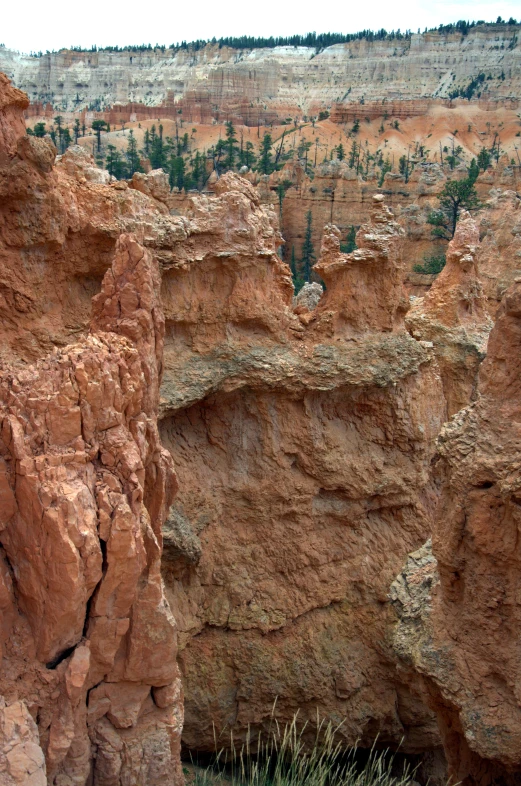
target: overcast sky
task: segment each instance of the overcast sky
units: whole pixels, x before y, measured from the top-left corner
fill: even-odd
[[[24,52],[53,50],[74,45],[83,47],[148,43],[170,44],[183,40],[205,39],[230,35],[276,36],[310,32],[355,32],[362,29],[410,29],[414,31],[461,19],[493,21],[499,16],[521,18],[521,4],[517,1],[483,2],[471,0],[456,0],[452,2],[438,2],[434,0],[401,1],[379,0],[352,3],[341,0],[264,0],[254,3],[250,0],[155,0],[151,2],[130,0],[88,0],[80,4],[65,0],[53,0],[49,3],[39,0],[5,0],[1,14],[0,41],[7,47]]]

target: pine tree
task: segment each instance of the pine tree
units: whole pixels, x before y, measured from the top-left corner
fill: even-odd
[[[78,118],[75,120],[74,127],[74,134],[75,144],[77,144],[78,143],[78,139],[80,135],[80,122]]]
[[[101,150],[101,131],[106,129],[107,123],[103,120],[94,120],[91,127],[96,134],[97,140],[97,148],[98,154]]]
[[[359,153],[359,147],[355,141],[353,141],[349,154],[348,166],[353,169],[357,160],[357,156]]]
[[[135,139],[133,130],[130,130],[127,146],[126,155],[128,171],[128,175],[131,179],[135,172],[143,171],[142,170],[136,139]]]
[[[292,246],[291,253],[290,263],[290,267],[294,289],[294,293],[297,294],[302,287],[304,282],[297,264],[296,255],[294,246]]]
[[[339,161],[343,161],[345,157],[345,152],[342,143],[340,143],[337,147],[337,158]]]
[[[236,132],[234,127],[232,121],[226,121],[226,140],[227,152],[226,163],[225,165],[227,169],[234,169],[236,155],[238,151]]]
[[[426,220],[434,227],[433,236],[448,240],[453,239],[457,223],[462,208],[470,211],[478,209],[481,205],[472,179],[467,178],[459,181],[451,180],[447,181],[439,197],[440,208],[431,212]]]
[[[180,156],[176,156],[172,154],[169,163],[169,182],[171,188],[177,187],[180,190],[184,188],[185,184],[185,164],[184,159]]]
[[[122,179],[126,174],[126,167],[120,152],[116,148],[113,144],[107,144],[107,155],[105,165],[110,175],[115,177],[117,179]]]
[[[264,135],[261,145],[259,163],[258,168],[260,172],[267,175],[271,173],[272,169],[271,150],[272,152],[272,138],[270,134],[266,132]]]
[[[254,153],[254,147],[253,142],[247,141],[244,148],[240,153],[240,160],[241,166],[246,166],[249,168],[254,168],[256,161],[256,157]]]
[[[488,150],[483,146],[478,155],[477,160],[480,169],[484,171],[490,166],[491,162],[491,156]]]
[[[479,175],[479,166],[475,158],[472,158],[470,165],[468,168],[468,179],[474,183],[475,183]]]
[[[312,214],[310,209],[306,215],[306,228],[304,242],[302,248],[301,268],[303,272],[305,281],[310,282],[311,269],[316,259],[314,248],[312,241]]]

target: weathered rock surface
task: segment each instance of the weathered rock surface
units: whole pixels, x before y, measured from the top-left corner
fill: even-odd
[[[332,270],[326,291],[307,326],[292,313],[289,272],[276,255],[279,236],[250,185],[229,174],[218,181],[218,199],[193,198],[189,240],[176,248],[180,259],[163,274],[163,295],[167,324],[161,429],[163,441],[174,457],[181,489],[165,526],[164,574],[169,598],[180,628],[180,660],[186,696],[185,744],[194,749],[213,749],[215,727],[226,747],[231,729],[236,741],[269,723],[275,698],[279,720],[287,721],[297,709],[312,726],[317,717],[345,718],[344,741],[379,739],[395,745],[405,736],[405,749],[416,752],[439,745],[437,731],[414,686],[397,681],[385,633],[392,618],[386,592],[401,553],[421,544],[427,535],[428,469],[432,441],[444,418],[443,392],[432,352],[405,332],[399,255],[401,232],[379,199],[375,205],[375,223],[365,228],[366,247],[353,259],[334,250],[321,263],[347,269],[335,277]],[[359,302],[349,287],[365,263],[368,307]],[[349,319],[335,315],[348,304],[357,309]]]
[[[480,226],[482,241],[478,258],[480,275],[491,313],[495,313],[505,293],[516,277],[521,276],[521,197],[507,184],[507,189],[493,188],[481,215]]]
[[[325,226],[320,260],[313,268],[326,283],[326,292],[316,311],[313,327],[320,333],[324,333],[329,337],[352,336],[370,331],[391,332],[396,329],[403,329],[403,317],[408,308],[408,301],[403,285],[404,273],[401,252],[404,231],[394,220],[393,214],[385,205],[381,193],[373,197],[371,223],[363,225],[356,236],[357,249],[349,255],[340,252],[340,233],[336,227]]]
[[[6,783],[39,785],[46,780],[54,786],[121,786],[129,783],[180,784],[180,740],[182,720],[182,694],[176,661],[176,625],[164,595],[160,569],[162,545],[161,528],[177,487],[171,457],[161,446],[157,426],[164,332],[158,261],[131,235],[118,233],[112,264],[93,303],[90,329],[73,344],[52,350],[31,365],[24,363],[24,347],[13,365],[4,364],[0,377],[0,637],[2,664],[0,675],[0,770]],[[0,157],[3,167],[2,240],[3,276],[17,282],[16,262],[23,258],[29,278],[66,253],[66,235],[80,230],[81,221],[68,225],[81,199],[94,187],[100,201],[111,207],[107,186],[91,186],[78,172],[64,183],[75,184],[66,204],[61,177],[51,170],[54,153],[47,144],[26,138],[9,115],[22,116],[18,93],[3,86],[0,128],[9,123]],[[17,289],[6,329],[7,338],[17,330],[37,337],[35,313],[25,307]],[[78,237],[84,260],[97,252],[86,231]],[[75,258],[47,284],[47,293],[74,269]],[[39,255],[33,244],[46,235],[51,250],[44,246]],[[72,149],[63,166],[81,159]],[[47,294],[34,287],[30,303]],[[64,310],[57,311],[56,323],[62,331]],[[15,214],[9,212],[14,203],[22,208]]]
[[[44,756],[40,746],[37,726],[23,701],[18,701],[6,706],[4,699],[0,697],[0,776],[3,786],[46,786],[47,782]]]
[[[478,400],[457,414],[442,430],[438,442],[437,470],[441,494],[433,534],[433,558],[426,553],[412,556],[393,589],[401,618],[395,637],[395,648],[407,664],[424,676],[431,707],[436,711],[453,780],[469,786],[497,783],[518,784],[521,773],[521,716],[519,706],[519,560],[518,532],[521,521],[519,509],[521,430],[520,394],[521,282],[517,282],[507,291],[489,340],[487,357],[480,370]]]
[[[479,228],[468,213],[463,213],[458,223],[455,235],[448,248],[446,265],[423,298],[414,298],[406,319],[407,328],[416,339],[432,342],[441,372],[449,417],[475,399],[479,366],[485,355],[488,338],[493,323],[488,314],[487,301],[480,281],[476,259],[479,251]]]

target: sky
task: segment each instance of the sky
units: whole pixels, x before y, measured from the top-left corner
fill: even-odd
[[[349,33],[364,29],[410,29],[414,32],[461,19],[495,21],[498,16],[521,19],[521,6],[519,1],[482,2],[478,0],[455,0],[451,2],[424,0],[393,2],[386,0],[352,3],[341,0],[264,0],[255,4],[250,0],[156,0],[148,3],[144,0],[88,0],[80,5],[69,0],[53,0],[50,4],[37,0],[9,1],[3,4],[0,28],[0,45],[23,52],[54,50],[75,45],[84,47],[149,43],[169,44],[187,40],[218,38],[222,36],[283,36],[313,31]]]

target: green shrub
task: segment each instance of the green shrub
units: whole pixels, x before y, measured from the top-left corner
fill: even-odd
[[[424,255],[424,264],[417,264],[413,266],[413,271],[418,273],[429,274],[439,274],[446,264],[446,258],[445,253],[437,253],[439,254],[428,255]]]

